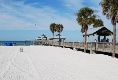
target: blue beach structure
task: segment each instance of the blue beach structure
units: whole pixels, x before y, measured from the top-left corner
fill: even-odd
[[[7,42],[3,44],[6,46],[12,46],[16,44],[17,43],[11,42]]]

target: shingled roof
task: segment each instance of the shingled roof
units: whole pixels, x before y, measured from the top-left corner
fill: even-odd
[[[92,28],[87,30],[87,36],[94,35],[94,34],[102,36],[108,36],[114,33],[105,27],[103,25],[102,27]],[[83,37],[85,34],[86,33],[83,33]]]

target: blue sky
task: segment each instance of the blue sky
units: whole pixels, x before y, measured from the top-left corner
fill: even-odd
[[[67,41],[81,41],[84,39],[80,36],[82,35],[80,31],[81,27],[77,22],[76,19],[75,13],[81,8],[85,6],[87,6],[95,10],[99,10],[98,11],[96,14],[100,16],[99,18],[101,18],[104,22],[105,27],[106,27],[112,31],[113,29],[113,28],[109,19],[108,21],[105,16],[102,15],[102,10],[99,4],[101,0],[80,0],[0,0],[0,36],[0,40],[24,40],[28,39],[33,40],[39,36],[45,33],[47,36],[52,37],[52,34],[49,30],[49,25],[52,23],[57,23],[63,24],[64,28],[64,30],[61,34],[67,38]],[[89,27],[92,28],[92,26]],[[56,32],[55,34],[57,34]]]

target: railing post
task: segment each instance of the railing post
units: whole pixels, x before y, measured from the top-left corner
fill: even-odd
[[[103,50],[104,52],[105,44],[105,43],[103,43]]]
[[[88,49],[88,42],[86,42],[86,49]]]
[[[96,42],[96,50],[98,50],[98,42]]]
[[[67,47],[69,47],[69,42],[67,42]]]
[[[74,50],[74,41],[73,43],[73,46],[72,46]]]
[[[67,47],[69,47],[69,42],[67,42]]]
[[[75,47],[77,48],[78,41],[77,43],[76,41]]]
[[[96,41],[95,43],[95,52],[96,50]]]
[[[112,41],[110,44],[110,49],[112,54]]]
[[[91,42],[90,54],[93,54],[92,45],[92,43]]]
[[[64,44],[66,48],[66,41]]]
[[[83,41],[82,45],[83,49],[85,47],[85,43]]]
[[[63,49],[64,47],[64,40],[63,42]]]
[[[118,48],[118,46],[116,42],[116,51]]]
[[[78,48],[80,48],[80,41],[78,44]]]

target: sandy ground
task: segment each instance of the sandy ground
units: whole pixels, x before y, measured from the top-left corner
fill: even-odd
[[[105,55],[99,54],[88,54],[77,51],[71,50],[72,49],[54,47],[44,46],[15,46],[9,47],[1,46],[0,49],[0,80],[118,80],[118,59],[110,57]],[[23,52],[20,52],[20,48],[22,47],[23,48]]]

